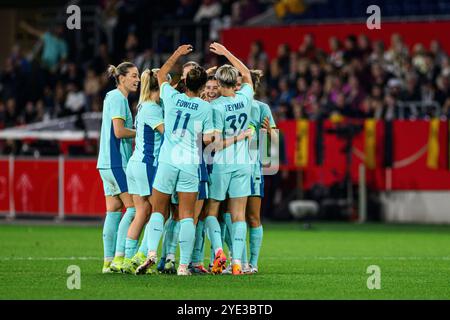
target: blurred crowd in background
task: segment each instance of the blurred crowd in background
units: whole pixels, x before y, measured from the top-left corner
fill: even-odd
[[[159,36],[156,47],[151,42],[152,23],[156,17],[162,21],[192,21],[203,24],[210,32],[202,41],[204,48],[198,48],[200,62],[207,68],[223,62],[207,51],[210,42],[218,39],[221,28],[238,25],[273,8],[283,19],[291,5],[303,5],[297,1],[261,1],[253,0],[232,1],[197,0],[159,1],[133,1],[104,0],[87,2],[102,6],[101,43],[93,56],[76,54],[76,42],[64,34],[68,31],[60,25],[47,30],[41,30],[24,21],[20,22],[20,31],[37,40],[41,47],[40,53],[33,56],[17,45],[12,48],[10,56],[0,64],[0,129],[86,112],[101,112],[104,95],[112,88],[113,84],[106,75],[107,66],[126,60],[134,62],[141,71],[149,67],[158,67],[161,55],[176,49],[164,35]],[[408,119],[431,117],[436,109],[442,110],[442,115],[450,115],[450,63],[448,55],[442,50],[439,42],[433,40],[428,48],[419,42],[409,49],[398,34],[392,36],[391,43],[386,46],[381,42],[371,42],[365,34],[350,35],[342,42],[335,38],[329,38],[329,48],[317,48],[313,34],[306,34],[299,48],[292,48],[285,44],[279,46],[277,57],[270,61],[261,42],[243,44],[251,47],[250,54],[246,59],[248,67],[264,70],[264,77],[257,97],[270,105],[277,120],[342,116],[362,118],[395,119],[400,117]],[[408,108],[401,112],[401,106],[412,101],[431,107],[424,112],[420,109]],[[189,43],[195,32],[186,27],[180,37],[180,42]],[[135,106],[137,99],[134,95],[131,99],[131,105]]]
[[[170,46],[168,39],[162,34],[158,39],[157,48],[152,47],[151,41],[152,31],[152,21],[187,21],[204,24],[208,28],[213,20],[216,25],[225,26],[238,25],[241,21],[259,13],[266,7],[257,1],[217,1],[211,0],[143,1],[100,0],[102,1],[81,1],[101,7],[101,43],[96,50],[96,54],[79,55],[76,39],[68,35],[68,31],[62,24],[43,31],[24,21],[20,22],[19,31],[34,39],[40,47],[40,53],[26,52],[18,44],[13,47],[8,58],[0,63],[0,129],[91,111],[101,112],[104,95],[112,88],[113,83],[107,77],[105,72],[109,64],[117,64],[125,60],[134,62],[142,72],[146,67],[156,67],[155,55],[171,52],[174,48]],[[194,36],[192,28],[188,26],[180,41],[188,44]],[[131,103],[137,102],[137,97],[131,97]],[[207,36],[205,41],[211,40]]]

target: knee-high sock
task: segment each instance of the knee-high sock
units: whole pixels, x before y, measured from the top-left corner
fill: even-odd
[[[221,239],[221,231],[220,226],[216,217],[212,216],[208,216],[205,220],[205,223],[211,242],[214,252],[215,255],[219,249],[223,249],[223,247]]]
[[[118,256],[124,256],[125,254],[125,246],[126,238],[130,224],[134,218],[136,211],[134,207],[129,207],[126,211],[120,222],[117,233],[117,237],[116,250],[115,255]]]
[[[168,231],[169,227],[172,222],[173,221],[171,215],[165,223],[162,238],[163,238],[161,254],[161,258],[165,258],[167,254],[168,240]]]
[[[132,239],[127,237],[126,239],[125,248],[125,258],[131,259],[136,253],[137,250],[138,240]]]
[[[225,241],[226,236],[227,232],[227,226],[225,221],[219,221],[220,228],[221,232],[221,238],[223,244]]]
[[[241,260],[243,265],[247,264],[248,262],[248,244],[246,240],[245,243],[242,256],[242,260]]]
[[[147,223],[146,232],[149,232],[147,242],[148,252],[157,252],[157,251],[161,237],[163,232],[164,224],[164,216],[160,213],[156,212],[152,213],[152,214],[148,224]]]
[[[204,255],[204,225],[204,221],[200,220],[198,220],[197,225],[195,231],[195,239],[193,251],[192,256],[192,263],[194,264],[202,263],[203,265]]]
[[[234,236],[232,242],[233,240],[233,263],[237,263],[237,264],[241,263],[241,258],[243,254],[245,244],[246,240],[247,226],[246,222],[243,221],[233,222],[233,233],[232,233]]]
[[[262,244],[263,236],[263,228],[264,227],[260,226],[256,228],[250,228],[250,263],[253,267],[257,267],[259,257],[260,249]]]
[[[188,265],[190,262],[193,250],[195,239],[195,233],[194,218],[185,218],[180,221],[179,241],[180,249],[180,265]]]
[[[171,260],[175,261],[175,256],[179,238],[180,230],[181,224],[180,226],[180,221],[176,221],[174,219],[168,229],[166,253],[166,258],[170,258]]]
[[[204,222],[204,227],[205,237],[207,237],[209,239],[210,243],[210,260],[209,265],[212,265],[215,257],[213,256],[215,256],[213,247],[211,243],[212,243],[211,238],[209,234],[209,232],[206,226],[206,218]]]
[[[138,251],[146,256],[147,256],[148,249],[147,245],[148,239],[147,225],[148,225],[147,223],[144,227],[144,235],[140,245]]]
[[[210,265],[214,265],[213,264],[215,258],[215,254],[213,246],[211,244],[210,251]]]
[[[229,250],[229,254],[231,258],[233,256],[232,249],[232,241],[233,237],[232,232],[232,224],[233,226],[232,220],[231,213],[225,213],[223,216],[224,222],[225,220],[226,225],[225,242]]]
[[[111,261],[114,257],[116,245],[117,233],[122,213],[120,212],[107,212],[106,215],[103,228],[103,236],[104,258],[107,261]]]

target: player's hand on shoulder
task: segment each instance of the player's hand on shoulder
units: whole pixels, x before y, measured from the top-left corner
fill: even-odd
[[[253,135],[253,129],[249,128],[250,129],[247,129],[241,133],[243,136],[243,138],[246,138],[251,139]]]
[[[262,125],[262,128],[268,131],[270,130],[270,122],[269,117],[265,117],[263,121],[261,127]]]

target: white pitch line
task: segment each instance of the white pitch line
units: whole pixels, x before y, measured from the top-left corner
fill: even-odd
[[[439,260],[448,261],[450,260],[450,256],[434,257],[433,256],[429,257],[411,256],[413,257],[389,256],[378,256],[366,257],[362,256],[360,257],[356,256],[350,257],[316,256],[303,256],[301,257],[290,256],[286,257],[263,257],[262,260],[316,260],[331,261],[335,260],[338,261],[347,260],[351,261],[360,260],[400,260],[398,261],[406,260],[430,260],[434,261]],[[83,261],[99,261],[104,259],[101,257],[79,257],[74,256],[70,257],[0,257],[0,261],[74,261],[78,260]],[[210,258],[209,257],[205,257],[205,260]]]
[[[99,257],[0,257],[0,261],[59,261],[78,260],[103,260],[103,258]]]
[[[263,259],[272,260],[331,260],[329,261],[337,260],[335,261],[344,260],[389,260],[443,260],[445,261],[450,260],[450,256],[436,257],[413,257],[415,256],[410,257],[382,256],[376,257],[378,256],[366,257],[363,256],[359,257],[358,256],[348,257],[318,256],[306,257],[308,256],[299,257],[295,257],[291,256],[289,257],[278,258],[276,257],[266,257]]]

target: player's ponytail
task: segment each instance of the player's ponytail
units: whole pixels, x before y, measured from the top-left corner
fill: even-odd
[[[150,101],[151,99],[151,94],[155,92],[158,92],[160,88],[158,82],[157,75],[160,69],[159,68],[155,68],[151,70],[147,69],[142,73],[141,78],[141,89],[140,93],[139,104],[146,101]],[[167,75],[167,81],[170,83],[171,79],[170,75]]]
[[[149,87],[150,91],[159,91],[159,86],[157,77],[157,73],[158,73],[160,69],[159,68],[155,68],[151,70],[150,71],[149,76],[150,74],[149,81]]]
[[[113,65],[109,65],[107,71],[108,77],[112,77],[116,78],[117,70],[117,68]]]
[[[150,79],[153,74],[153,72],[148,69],[146,69],[141,75],[141,81],[140,85],[141,87],[140,91],[139,104],[143,103],[143,102],[151,100],[150,97],[151,97],[150,84]]]
[[[109,65],[107,71],[108,77],[111,77],[115,79],[116,85],[117,85],[121,84],[119,80],[120,76],[126,76],[127,73],[130,68],[134,68],[135,66],[133,63],[129,62],[124,62],[120,64],[117,67],[113,65]]]
[[[257,90],[260,84],[261,80],[261,79],[263,76],[263,71],[261,70],[254,69],[250,70],[251,77],[253,84],[255,90]]]

